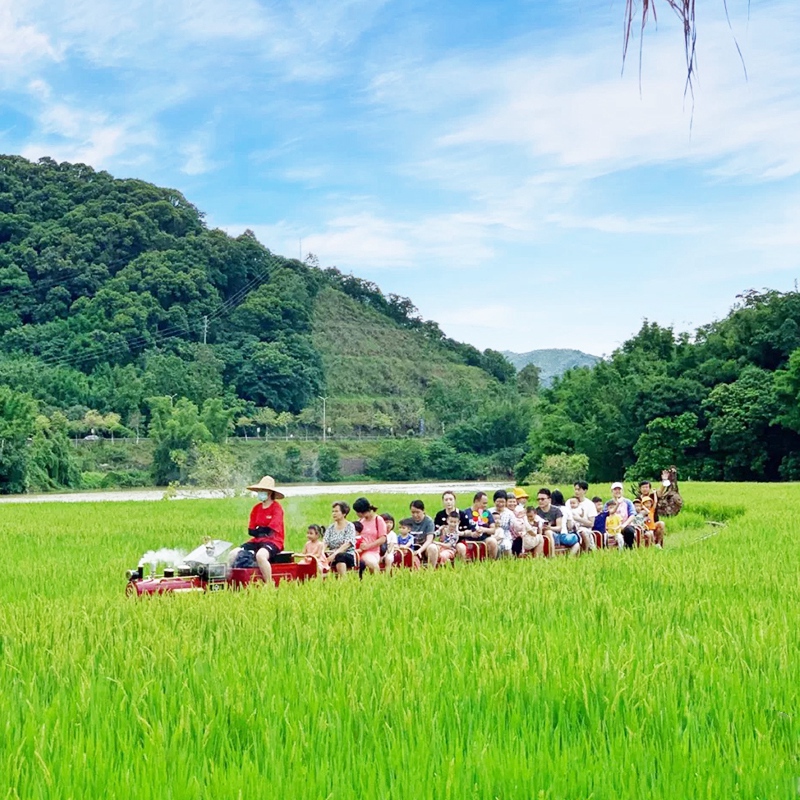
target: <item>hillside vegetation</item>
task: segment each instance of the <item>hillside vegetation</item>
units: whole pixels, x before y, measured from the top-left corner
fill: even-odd
[[[67,457],[66,436],[121,436],[147,433],[159,441],[153,477],[160,482],[186,478],[190,452],[199,444],[223,441],[231,433],[250,435],[273,428],[286,431],[298,425],[322,432],[321,395],[332,401],[332,432],[407,430],[440,426],[442,421],[422,400],[435,380],[464,375],[497,393],[514,392],[514,368],[499,355],[447,339],[435,323],[422,320],[408,298],[383,294],[376,285],[328,268],[274,255],[248,232],[236,238],[206,227],[202,214],[178,192],[135,180],[120,180],[84,165],[2,156],[0,164],[0,491],[72,485],[80,478]]]

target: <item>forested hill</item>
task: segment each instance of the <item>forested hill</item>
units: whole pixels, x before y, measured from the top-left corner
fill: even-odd
[[[72,422],[88,410],[119,414],[121,426],[135,426],[150,413],[149,397],[185,397],[197,405],[219,397],[243,419],[275,412],[298,414],[327,393],[362,397],[351,424],[377,425],[385,427],[419,426],[421,398],[431,380],[423,364],[435,364],[435,375],[462,376],[463,369],[472,370],[477,381],[502,382],[513,376],[513,368],[498,354],[448,340],[434,323],[422,321],[409,299],[381,293],[376,285],[338,272],[274,255],[248,232],[236,238],[205,226],[202,213],[178,192],[135,180],[119,180],[83,165],[0,156],[0,385],[32,393],[46,412],[60,408]],[[353,351],[351,333],[361,331],[385,343],[379,352]],[[372,396],[394,395],[392,406],[370,404]],[[401,341],[403,365],[416,364],[410,371],[397,361],[392,344]],[[353,327],[349,334],[341,328],[345,322]],[[316,309],[322,297],[325,312]]]
[[[409,299],[384,295],[369,282],[274,255],[247,233],[235,239],[205,226],[202,214],[178,192],[134,180],[118,180],[79,164],[58,164],[45,158],[35,165],[19,157],[2,157],[0,169],[0,382],[28,390],[49,405],[65,409],[82,405],[125,417],[146,411],[147,396],[182,394],[197,403],[221,395],[278,411],[300,412],[325,390],[328,379],[321,354],[343,345],[333,319],[314,328],[316,298],[323,289],[350,296],[357,305],[373,310],[372,329],[401,328],[412,334],[404,339],[407,359],[435,352],[439,361],[493,371],[502,379],[507,373],[503,359],[445,339],[435,324],[419,320]],[[421,370],[414,388],[424,389],[425,376]]]

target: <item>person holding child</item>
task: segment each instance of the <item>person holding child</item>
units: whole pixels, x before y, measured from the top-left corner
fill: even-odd
[[[448,517],[451,511],[457,511],[459,515],[459,530],[466,530],[468,526],[467,515],[465,511],[459,510],[456,504],[457,499],[455,493],[449,489],[442,493],[442,500],[444,508],[437,512],[434,518],[434,525],[436,529],[440,529],[447,524]]]
[[[353,509],[356,513],[362,526],[361,534],[357,549],[362,569],[368,569],[373,575],[379,571],[381,560],[381,549],[387,540],[387,533],[385,520],[377,514],[377,508],[371,504],[367,498],[361,496],[353,503]]]

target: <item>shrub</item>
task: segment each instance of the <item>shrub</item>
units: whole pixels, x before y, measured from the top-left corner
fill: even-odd
[[[418,439],[410,439],[382,442],[377,456],[369,460],[365,468],[368,474],[377,479],[389,481],[404,481],[419,480],[425,476],[425,447]]]
[[[317,459],[318,473],[319,480],[326,482],[335,482],[341,480],[340,459],[339,450],[335,447],[330,445],[326,445],[320,448]]]
[[[562,453],[558,455],[549,455],[544,457],[538,469],[532,472],[521,481],[524,485],[541,484],[545,485],[552,484],[572,484],[576,481],[586,479],[589,466],[589,458],[584,454],[571,454]]]
[[[93,490],[105,488],[104,483],[106,477],[105,473],[92,471],[86,471],[81,474],[81,488],[88,490]]]

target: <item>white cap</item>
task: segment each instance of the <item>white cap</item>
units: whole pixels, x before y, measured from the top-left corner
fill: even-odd
[[[617,488],[622,489],[624,489],[623,483],[619,482],[616,482],[612,483],[611,488],[612,490]]]

